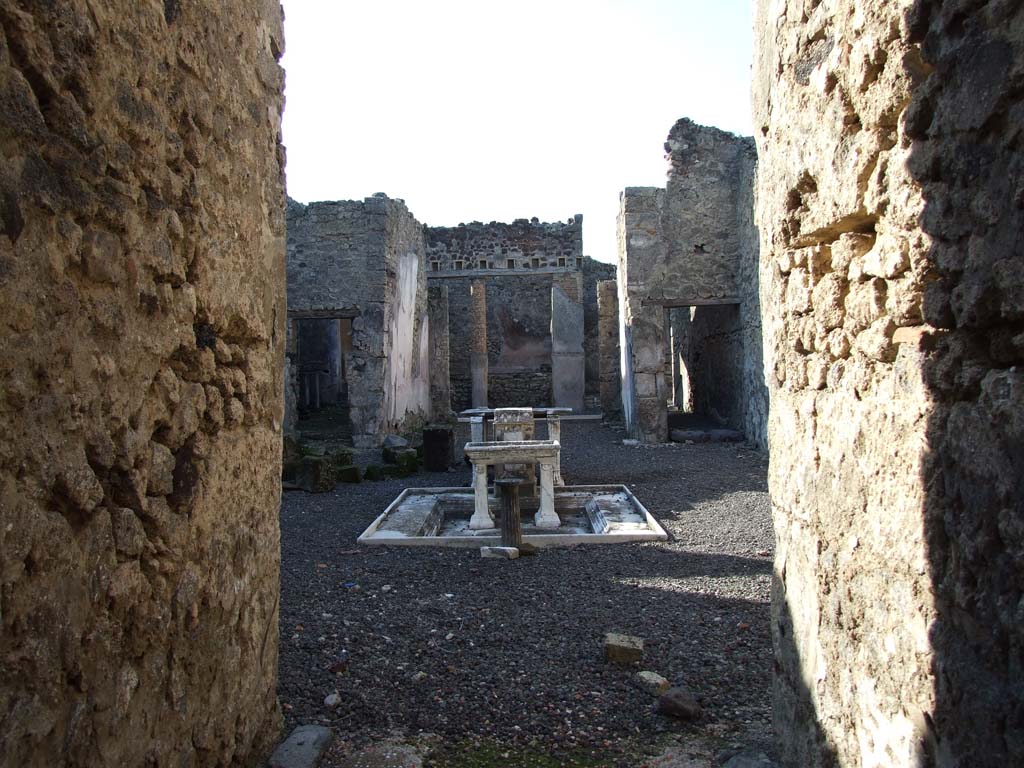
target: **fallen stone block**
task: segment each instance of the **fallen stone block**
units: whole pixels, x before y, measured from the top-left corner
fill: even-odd
[[[520,554],[519,549],[515,547],[485,546],[480,548],[480,553],[482,558],[505,559],[509,560],[518,558]]]
[[[702,707],[696,698],[687,689],[676,687],[668,690],[659,697],[657,705],[657,712],[682,720],[694,720],[699,718],[703,713]]]
[[[395,452],[395,463],[405,476],[413,474],[419,469],[419,455],[415,449],[403,449]]]
[[[295,483],[304,490],[311,493],[320,493],[332,491],[337,483],[336,467],[331,459],[327,457],[304,456],[298,467],[295,476]]]
[[[606,660],[613,663],[622,664],[628,664],[639,663],[643,658],[644,642],[642,638],[615,633],[606,633],[603,646]]]
[[[319,764],[322,757],[333,741],[334,735],[330,728],[312,725],[304,725],[296,728],[274,751],[268,763],[268,768],[316,768]]]
[[[654,672],[648,671],[642,671],[637,673],[634,678],[634,682],[640,689],[645,691],[654,696],[659,696],[671,688],[671,683],[664,677]]]
[[[359,467],[351,464],[344,466],[336,467],[337,478],[340,482],[351,483],[360,483],[362,478]]]

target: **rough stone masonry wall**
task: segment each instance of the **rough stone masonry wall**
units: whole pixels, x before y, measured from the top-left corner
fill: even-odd
[[[289,200],[287,211],[288,316],[352,316],[352,351],[347,355],[346,368],[353,439],[357,446],[375,446],[386,432],[400,431],[408,418],[414,421],[429,410],[428,369],[422,364],[428,339],[426,280],[421,266],[424,250],[422,228],[402,202],[379,194],[361,201],[318,202],[304,205]],[[292,338],[288,347],[293,377],[297,368],[294,358],[296,351]]]
[[[1021,573],[1024,567],[1024,271],[1020,235],[1024,227],[1024,106],[1024,7],[1015,2],[776,2],[758,1],[754,120],[760,152],[758,214],[762,237],[762,301],[772,401],[770,482],[777,538],[773,623],[776,649],[775,720],[788,764],[803,766],[999,766],[1024,763],[1024,687],[1020,686],[1024,631]]]
[[[486,278],[487,315],[487,344],[489,365],[488,388],[488,404],[492,407],[508,407],[549,404],[551,395],[551,345],[550,332],[552,275],[548,274],[535,275],[493,276]],[[468,321],[450,321],[450,359],[452,408],[457,411],[470,407],[471,381],[470,371],[471,325]],[[468,318],[470,314],[469,280],[453,279],[442,281],[449,286],[449,318]]]
[[[526,270],[542,268],[580,268],[582,259],[582,215],[577,215],[565,223],[553,223],[541,222],[537,219],[518,219],[511,223],[493,222],[486,224],[474,222],[453,227],[425,227],[427,270],[444,272],[472,270]]]
[[[284,328],[283,154],[279,145],[282,75],[277,63],[283,45],[280,8],[276,2],[142,3],[108,0],[37,3],[6,0],[0,3],[0,419],[0,759],[3,765],[226,765],[255,761],[276,737],[280,722],[276,699],[279,543],[278,521]]]
[[[665,146],[670,166],[666,188],[627,188],[622,195],[620,215],[619,296],[623,326],[620,333],[623,356],[623,409],[631,435],[647,442],[662,442],[667,439],[666,404],[669,397],[665,308],[722,303],[741,306],[740,326],[731,328],[731,349],[710,364],[731,365],[729,377],[739,385],[730,389],[730,403],[721,409],[735,415],[732,425],[743,429],[752,442],[763,447],[768,396],[762,378],[757,270],[758,252],[757,234],[752,219],[756,156],[751,140],[681,119],[672,127]],[[703,314],[718,317],[724,314],[712,311]]]
[[[583,258],[583,288],[584,320],[585,392],[589,403],[600,404],[601,359],[600,346],[600,318],[598,287],[602,281],[614,281],[616,274],[616,265],[598,261],[588,256]],[[621,410],[621,402],[615,409]]]

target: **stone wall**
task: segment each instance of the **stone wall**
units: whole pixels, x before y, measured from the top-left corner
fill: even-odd
[[[0,763],[7,765],[224,765],[256,762],[277,736],[280,721],[275,694],[278,637],[279,503],[284,327],[283,153],[279,145],[282,75],[276,61],[283,47],[280,8],[276,2],[147,3],[69,0],[60,4],[0,2],[0,124],[4,138],[0,170],[0,490]]]
[[[352,317],[352,347],[345,360],[353,440],[357,446],[375,446],[385,434],[402,431],[407,425],[425,418],[429,411],[429,381],[426,276],[422,268],[424,249],[422,228],[402,201],[379,194],[361,201],[330,201],[304,205],[289,200],[287,210],[287,235],[288,317]],[[297,350],[289,343],[289,357]]]
[[[618,316],[617,285],[615,280],[605,280],[597,283],[598,316],[598,345],[600,378],[599,383],[599,393],[601,409],[606,418],[613,419],[621,415],[622,401],[620,375],[619,325]]]
[[[550,404],[551,386],[551,341],[550,332],[552,275],[548,274],[485,277],[487,304],[488,404],[492,407]],[[470,355],[471,351],[470,322],[450,322],[450,365],[453,408],[458,411],[469,407],[471,386]],[[470,318],[469,280],[445,279],[439,282],[449,285],[449,313],[451,318]],[[508,401],[507,396],[530,397],[528,401]],[[505,384],[497,384],[500,378]]]
[[[772,620],[776,651],[775,718],[787,764],[806,766],[1001,766],[1024,763],[1024,695],[1019,664],[1024,641],[1021,574],[1024,570],[1024,447],[1024,268],[1019,235],[1024,227],[1021,89],[1024,84],[1024,9],[1018,2],[772,2],[758,1],[754,120],[760,153],[758,193],[766,356],[772,397],[770,482],[777,538]]]
[[[533,219],[517,219],[510,224],[501,222],[460,224],[456,227],[425,227],[428,271],[435,272],[488,271],[554,269],[582,269],[582,215],[578,215],[564,223],[548,223]]]
[[[600,343],[600,316],[598,292],[598,285],[603,281],[614,281],[616,274],[616,265],[598,261],[588,256],[583,259],[582,277],[583,283],[584,324],[585,390],[588,401],[600,403],[601,362]],[[615,409],[621,411],[621,403]]]
[[[763,445],[768,396],[762,381],[757,273],[758,245],[752,214],[756,159],[753,141],[682,119],[672,127],[665,146],[670,167],[666,189],[629,187],[622,193],[619,218],[619,288],[623,382],[623,410],[631,435],[648,443],[667,440],[666,404],[670,395],[671,375],[665,359],[669,356],[665,313],[668,307],[732,305],[741,307],[741,325],[733,329],[738,352],[727,357],[737,368],[728,375],[742,388],[735,391],[735,423],[755,445]]]
[[[433,284],[428,287],[428,320],[430,349],[429,353],[430,407],[430,416],[432,422],[445,422],[452,416],[450,370],[450,334],[448,285]]]
[[[428,273],[431,282],[450,285],[450,317],[469,318],[469,279],[484,279],[487,297],[488,403],[492,408],[552,404],[551,288],[555,282],[567,277],[576,279],[583,273],[584,289],[595,291],[596,278],[605,271],[600,264],[582,256],[582,215],[561,223],[547,223],[519,218],[512,223],[472,223],[449,228],[425,227]],[[472,393],[470,363],[472,324],[454,321],[450,324],[451,386],[453,408],[458,411],[470,407]]]

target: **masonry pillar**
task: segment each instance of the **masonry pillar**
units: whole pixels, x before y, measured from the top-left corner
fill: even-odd
[[[584,333],[584,312],[580,298],[581,290],[579,274],[556,275],[552,285],[551,309],[552,367],[552,397],[554,406],[571,408],[578,413],[584,408],[585,366],[583,347]]]
[[[618,312],[617,285],[615,279],[597,282],[598,310],[598,347],[600,370],[599,387],[601,408],[606,417],[622,412]]]
[[[436,422],[448,420],[451,414],[449,328],[449,299],[447,286],[430,284],[428,288],[428,315],[429,343],[430,419]]]
[[[471,343],[470,362],[472,382],[472,408],[486,408],[488,400],[488,367],[486,286],[484,280],[473,280],[470,287],[470,314],[469,321],[471,329],[470,335]]]

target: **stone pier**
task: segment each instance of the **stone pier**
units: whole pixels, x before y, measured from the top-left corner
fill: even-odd
[[[430,386],[430,419],[436,422],[447,421],[451,416],[449,326],[448,285],[429,284],[428,289],[428,319],[430,354],[429,378]]]
[[[599,387],[601,408],[606,417],[621,413],[622,408],[621,393],[621,376],[618,316],[617,282],[613,279],[597,282],[598,320],[598,350],[600,370]]]
[[[477,408],[487,408],[488,392],[487,311],[486,298],[486,285],[484,280],[478,279],[472,281],[470,288],[470,315],[469,319],[471,348],[470,357],[472,384],[472,407]]]
[[[585,370],[583,345],[584,339],[584,312],[580,297],[580,281],[578,275],[558,275],[552,283],[551,300],[552,395],[554,405],[571,408],[576,411],[582,411],[584,406]]]

